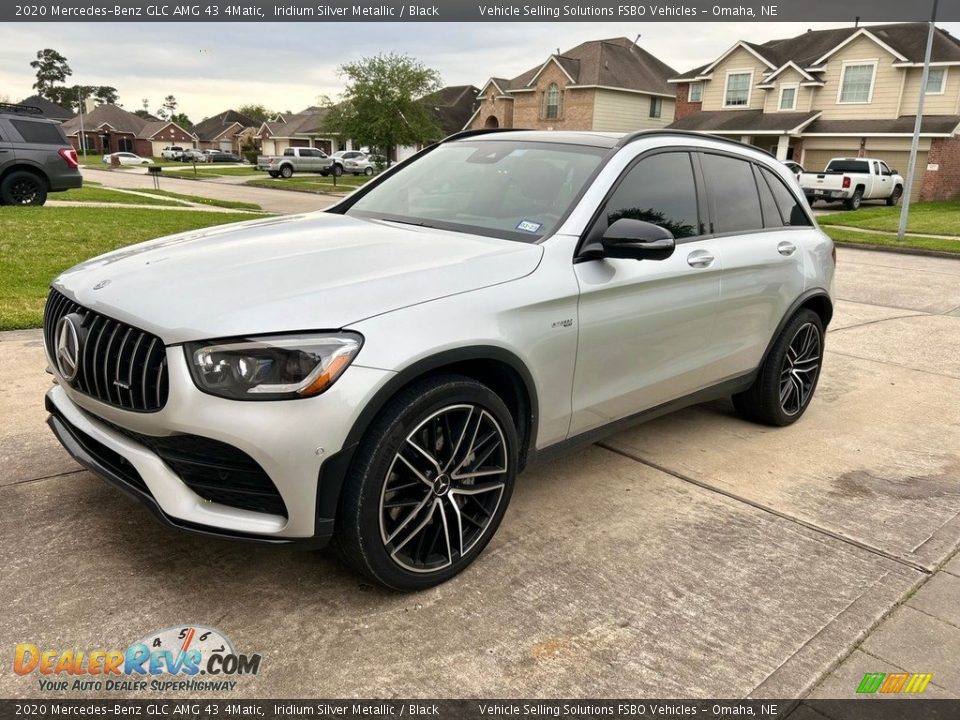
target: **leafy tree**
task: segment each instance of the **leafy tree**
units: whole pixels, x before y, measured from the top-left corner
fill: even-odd
[[[380,149],[389,157],[396,146],[424,143],[439,137],[441,132],[431,111],[416,100],[440,88],[440,75],[412,57],[390,53],[378,55],[340,66],[339,75],[346,77],[346,87],[339,104],[331,108],[325,120],[326,129],[358,143]]]
[[[238,106],[237,112],[238,112],[260,122],[264,122],[274,115],[273,111],[266,108],[263,104],[256,103],[249,103]]]
[[[117,89],[111,86],[97,86],[76,85],[68,87],[55,87],[51,89],[49,99],[66,108],[75,108],[81,111],[84,100],[89,99],[95,100],[97,104],[116,104],[118,100]]]
[[[39,95],[57,102],[50,95],[51,89],[58,83],[64,83],[67,77],[72,75],[72,71],[63,55],[55,50],[48,48],[37,52],[35,60],[30,62],[30,66],[36,71],[36,81],[33,86]]]
[[[170,115],[168,119],[173,122],[185,129],[189,129],[192,128],[193,124],[186,114],[181,112],[182,113],[175,113]]]

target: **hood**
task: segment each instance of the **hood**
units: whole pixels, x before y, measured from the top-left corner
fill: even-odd
[[[325,213],[313,213],[234,224],[183,233],[124,248],[82,263],[60,275],[52,284],[84,306],[157,335],[168,344],[193,340],[312,329],[338,329],[380,313],[513,280],[533,272],[543,253],[538,245]]]

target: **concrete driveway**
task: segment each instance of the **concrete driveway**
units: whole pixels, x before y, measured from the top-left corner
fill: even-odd
[[[0,335],[0,455],[4,469],[0,485],[1,649],[25,641],[51,648],[120,648],[156,629],[193,622],[223,629],[238,648],[264,655],[260,676],[245,679],[231,696],[286,697],[412,696],[589,697],[799,697],[810,691],[879,622],[960,546],[960,261],[840,249],[835,320],[831,328],[820,389],[804,420],[790,428],[774,430],[740,421],[725,402],[696,407],[639,427],[522,475],[502,528],[477,563],[461,577],[418,595],[398,595],[368,586],[338,566],[329,552],[309,553],[196,539],[159,527],[143,509],[70,461],[43,425],[42,395],[49,382],[37,332]],[[37,679],[2,672],[0,696],[37,696]],[[843,681],[830,692],[851,695],[856,684]]]

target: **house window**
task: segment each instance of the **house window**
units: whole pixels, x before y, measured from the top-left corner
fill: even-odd
[[[844,64],[841,73],[840,88],[837,103],[865,104],[871,102],[876,62],[862,62],[858,63]]]
[[[658,97],[651,97],[650,101],[649,118],[660,118],[662,109],[662,98]]]
[[[703,92],[703,82],[697,82],[695,83],[691,83],[689,87],[688,100],[690,102],[702,102]]]
[[[796,101],[797,87],[783,87],[781,89],[779,107],[780,110],[794,110],[796,107]]]
[[[743,71],[741,72],[728,72],[726,79],[726,83],[724,107],[732,107],[745,106],[749,105],[753,71]]]
[[[941,67],[937,68],[930,68],[925,90],[925,94],[931,95],[944,94],[945,89],[947,69],[946,67]]]
[[[544,117],[547,119],[556,119],[560,117],[560,92],[558,87],[555,83],[551,83],[545,94],[545,108]]]

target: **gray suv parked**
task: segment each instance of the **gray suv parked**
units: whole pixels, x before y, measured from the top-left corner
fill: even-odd
[[[67,140],[59,123],[42,117],[38,107],[0,103],[0,205],[44,205],[49,192],[58,192],[81,187],[82,177],[78,167],[77,153]]]

